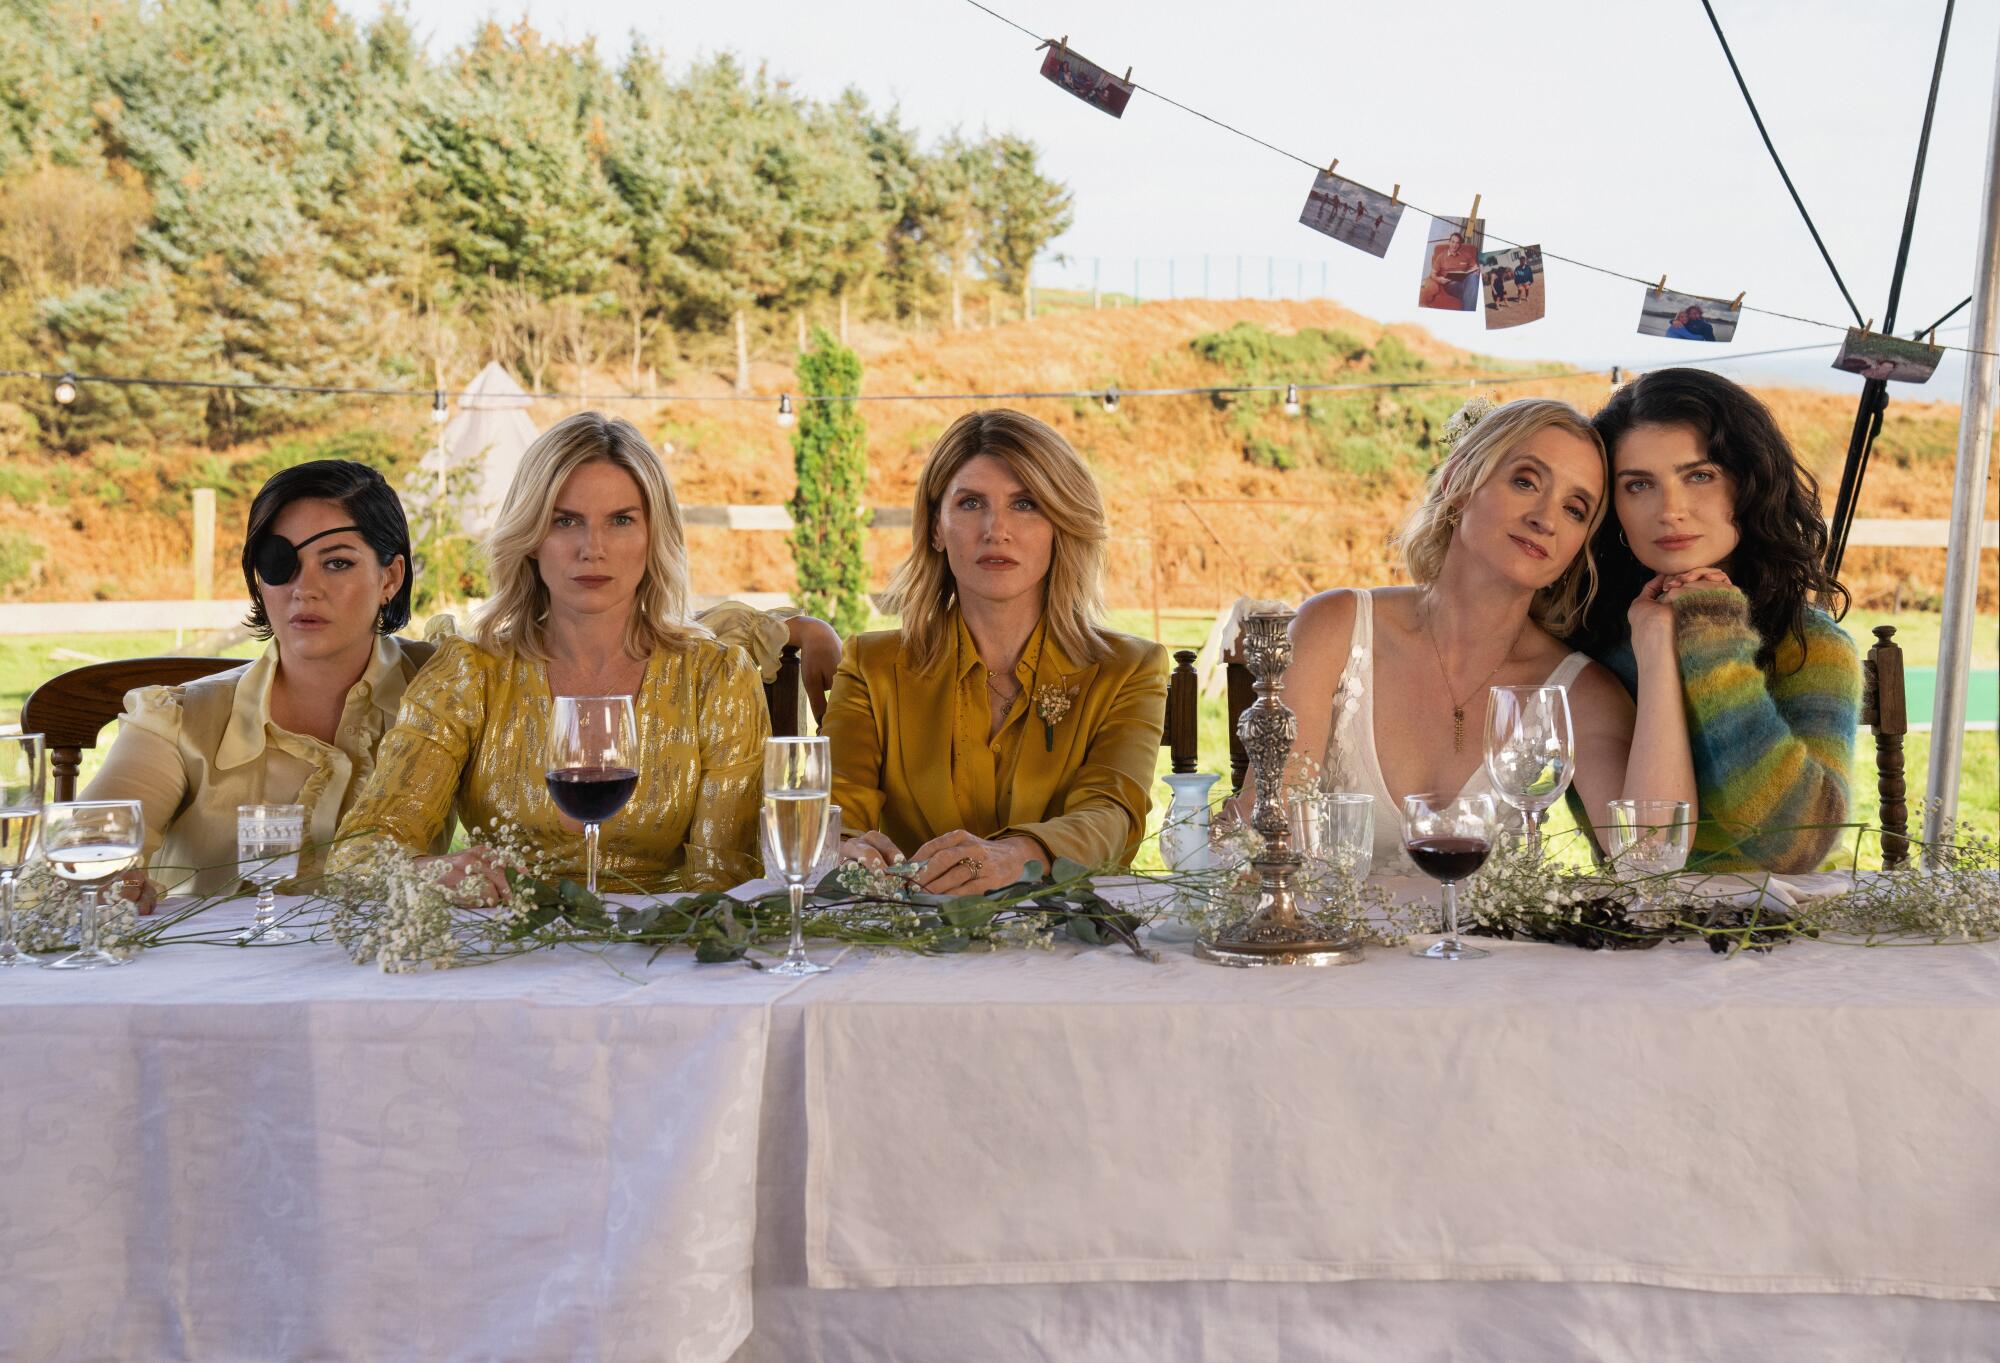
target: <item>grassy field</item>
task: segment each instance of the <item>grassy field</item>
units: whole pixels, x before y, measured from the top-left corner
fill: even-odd
[[[89,661],[176,652],[172,633],[142,635],[31,636],[0,639],[0,724],[13,722],[26,695],[46,678]],[[1961,818],[1988,832],[2000,832],[2000,740],[1994,731],[1972,730],[1966,734],[1960,790]],[[1846,622],[1851,633],[1864,641],[1875,624],[1894,624],[1909,667],[1935,666],[1940,618],[1934,614],[1907,612],[1897,615],[1855,611]],[[1201,702],[1201,769],[1228,777],[1228,746],[1223,699],[1219,696]],[[1854,819],[1873,823],[1878,808],[1872,740],[1864,733],[1856,748]],[[1912,806],[1921,801],[1929,757],[1930,735],[1916,732],[1906,740],[1906,771]],[[1162,621],[1162,641],[1175,648],[1199,648],[1213,623],[1208,618],[1170,617]],[[1995,667],[2000,618],[1981,616],[1976,634],[1975,666]],[[1153,632],[1150,611],[1135,609],[1112,612],[1111,627],[1147,637]],[[253,657],[259,647],[251,640],[214,650],[216,656]],[[1864,865],[1878,861],[1880,853],[1870,838],[1860,850]],[[1568,826],[1567,812],[1559,808],[1550,817],[1551,832]],[[84,780],[94,771],[101,748],[84,756]],[[1155,832],[1161,815],[1164,786],[1156,787]],[[1157,770],[1162,775],[1168,770],[1168,754],[1162,749]],[[209,651],[197,641],[187,640],[186,651]],[[1142,866],[1155,855],[1150,843],[1143,853]]]

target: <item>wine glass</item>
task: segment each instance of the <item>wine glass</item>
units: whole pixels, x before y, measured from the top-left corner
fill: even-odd
[[[1528,851],[1532,861],[1541,859],[1541,823],[1547,809],[1563,794],[1573,776],[1572,722],[1565,686],[1496,686],[1489,689],[1486,723],[1485,767],[1499,797],[1524,815]]]
[[[790,898],[790,940],[785,960],[770,969],[776,974],[797,977],[819,973],[830,968],[807,959],[803,941],[803,907],[805,883],[819,859],[829,824],[831,776],[830,749],[826,738],[776,737],[766,740],[763,771],[763,826],[769,856],[786,884]]]
[[[1459,937],[1456,884],[1480,869],[1490,852],[1499,826],[1494,797],[1484,794],[1468,795],[1410,794],[1403,801],[1405,851],[1421,871],[1443,882],[1444,939],[1412,953],[1430,959],[1455,960],[1485,957],[1489,952],[1466,945]]]
[[[809,884],[816,885],[839,865],[838,846],[843,833],[841,807],[830,803],[828,829],[820,857],[807,877]],[[760,819],[759,833],[765,879],[782,882],[784,878],[779,863],[774,856],[769,836]]]
[[[14,922],[15,882],[21,867],[34,855],[43,813],[45,770],[44,737],[40,734],[0,736],[0,967],[38,964],[40,959],[20,949],[15,941]]]
[[[253,923],[235,936],[237,943],[295,941],[297,935],[277,926],[273,892],[278,882],[296,878],[304,833],[305,809],[301,804],[252,804],[237,806],[237,848],[242,877],[258,887]]]
[[[1693,829],[1690,805],[1685,801],[1620,799],[1608,802],[1610,819],[1607,841],[1615,866],[1646,876],[1667,876],[1683,869],[1690,851]],[[1642,886],[1630,915],[1635,924],[1657,926],[1649,897]]]
[[[96,801],[46,804],[43,817],[43,853],[56,877],[80,888],[79,950],[45,965],[50,969],[86,969],[117,966],[125,963],[100,946],[100,885],[115,880],[139,863],[144,836],[143,810],[137,801]]]
[[[546,754],[546,783],[552,800],[562,813],[584,825],[587,869],[586,888],[594,896],[598,893],[599,826],[619,812],[634,793],[637,782],[636,724],[630,696],[560,696],[554,698]]]

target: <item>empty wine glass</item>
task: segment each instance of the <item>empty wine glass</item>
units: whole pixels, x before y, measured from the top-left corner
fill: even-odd
[[[1424,873],[1443,882],[1444,938],[1428,947],[1413,950],[1413,954],[1431,959],[1455,960],[1485,957],[1489,952],[1465,945],[1459,936],[1456,884],[1475,873],[1488,858],[1497,832],[1498,817],[1495,802],[1489,794],[1461,795],[1412,794],[1404,798],[1404,847],[1411,859]]]
[[[598,894],[599,828],[625,806],[637,787],[636,723],[630,696],[558,696],[553,701],[545,762],[546,784],[553,802],[562,813],[583,824],[586,850],[586,889],[593,895]]]
[[[1329,792],[1321,797],[1324,813],[1323,854],[1333,867],[1358,883],[1371,875],[1373,864],[1373,798],[1369,793]]]
[[[1664,877],[1683,869],[1689,854],[1694,830],[1690,806],[1687,802],[1664,800],[1616,800],[1607,803],[1610,815],[1607,844],[1617,869],[1651,877]],[[1662,926],[1662,915],[1653,909],[1650,896],[1641,885],[1631,913],[1632,921],[1643,926]]]
[[[296,878],[305,825],[305,808],[298,804],[250,804],[237,807],[237,848],[241,877],[255,885],[258,892],[252,924],[236,935],[237,943],[260,941],[270,943],[295,940],[297,935],[277,926],[273,891],[279,882]]]
[[[43,820],[43,853],[56,877],[80,888],[79,950],[45,965],[50,969],[87,969],[117,966],[125,963],[100,946],[100,886],[118,878],[139,863],[145,830],[141,806],[135,801],[61,802],[45,806]]]
[[[35,853],[43,812],[45,756],[42,734],[0,736],[0,967],[38,964],[40,959],[20,949],[15,940],[14,923],[15,882],[20,870]]]
[[[1565,686],[1496,686],[1489,689],[1485,742],[1485,765],[1490,779],[1500,798],[1523,814],[1530,858],[1541,859],[1541,822],[1548,808],[1563,795],[1573,776],[1572,722]]]
[[[818,862],[826,840],[830,814],[831,763],[827,738],[775,737],[767,740],[763,768],[763,826],[768,854],[787,887],[790,899],[790,939],[786,957],[770,970],[784,976],[805,976],[826,971],[830,967],[808,960],[803,940],[803,906],[805,883]]]

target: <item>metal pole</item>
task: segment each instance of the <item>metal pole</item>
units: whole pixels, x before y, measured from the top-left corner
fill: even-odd
[[[1093,270],[1091,296],[1091,305],[1093,310],[1098,310],[1101,306],[1101,258],[1093,258]]]
[[[1964,739],[1965,696],[1971,659],[1983,513],[1995,413],[1996,380],[2000,380],[1995,351],[2000,348],[2000,61],[1996,63],[1986,163],[1984,214],[1974,272],[1975,279],[1950,527],[1926,795],[1935,821],[1955,819]]]

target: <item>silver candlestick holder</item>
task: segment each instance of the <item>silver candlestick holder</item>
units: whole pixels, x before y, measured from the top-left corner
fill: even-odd
[[[1251,914],[1196,944],[1196,956],[1219,965],[1241,967],[1281,965],[1332,966],[1353,964],[1363,958],[1364,944],[1360,938],[1327,939],[1301,916],[1291,881],[1304,861],[1291,845],[1290,825],[1282,801],[1283,776],[1297,738],[1297,716],[1279,697],[1293,655],[1288,629],[1296,613],[1287,608],[1249,613],[1242,622],[1239,641],[1246,663],[1253,675],[1256,701],[1242,713],[1237,729],[1256,780],[1256,798],[1249,824],[1263,839],[1262,851],[1250,860],[1259,877],[1257,901]]]

